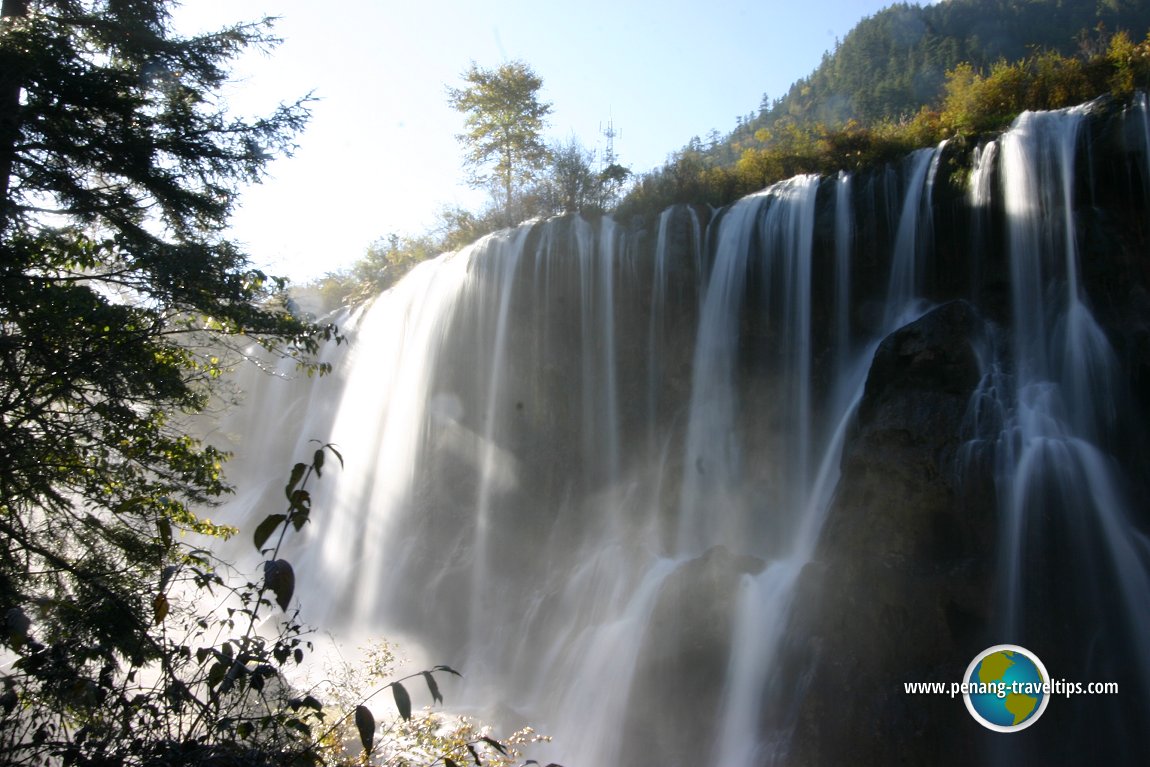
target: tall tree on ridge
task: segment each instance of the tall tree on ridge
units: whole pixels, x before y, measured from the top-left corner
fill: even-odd
[[[466,132],[457,137],[466,149],[465,164],[470,170],[469,182],[477,188],[496,184],[507,224],[514,223],[515,192],[535,178],[548,162],[549,153],[541,137],[541,132],[551,111],[551,104],[541,101],[538,94],[543,82],[523,61],[511,61],[493,70],[481,69],[474,62],[462,76],[466,84],[463,88],[447,88],[449,105],[465,115]]]

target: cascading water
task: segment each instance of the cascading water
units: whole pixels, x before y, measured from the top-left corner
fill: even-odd
[[[1012,292],[1011,332],[1005,350],[989,355],[986,373],[972,404],[992,449],[1000,512],[1000,592],[995,617],[1002,640],[1047,653],[1061,666],[1088,669],[1097,677],[1118,680],[1131,696],[1145,702],[1150,691],[1150,659],[1141,648],[1150,634],[1150,542],[1129,501],[1130,486],[1118,461],[1125,428],[1118,422],[1132,406],[1117,356],[1090,308],[1081,284],[1079,209],[1083,204],[1076,167],[1086,106],[1058,112],[1022,114],[1008,133],[980,157],[988,166],[998,160],[1005,205]],[[1146,757],[1146,743],[1139,743],[1144,706],[1128,701],[1120,706],[1104,700],[1083,708],[1082,720],[1095,720],[1130,741],[1117,752],[1134,761]],[[985,206],[990,171],[981,164],[975,169],[975,206]],[[1073,647],[1052,638],[1059,623],[1067,636],[1081,637]]]
[[[922,284],[921,265],[933,244],[930,215],[919,215],[921,210],[930,211],[932,190],[943,147],[919,149],[910,156],[912,167],[903,202],[903,206],[899,221],[887,295],[884,327],[891,329],[914,318],[922,310],[915,302],[920,297]]]
[[[705,288],[703,262],[703,224],[694,208],[667,208],[660,215],[655,249],[651,290],[648,374],[647,391],[649,399],[650,451],[660,451],[659,442],[665,437],[655,428],[659,422],[662,389],[661,383],[671,372],[666,368],[664,346],[678,341],[668,325],[668,306],[678,307],[691,299],[670,293],[670,278],[673,268],[688,268],[693,277],[687,288],[688,292],[701,296]],[[667,263],[672,253],[670,246],[672,224],[678,219],[687,225],[684,235],[694,259],[681,264]]]
[[[312,438],[339,443],[348,467],[315,485],[313,523],[292,545],[307,619],[352,641],[381,634],[419,651],[422,660],[461,667],[468,677],[450,703],[491,707],[509,726],[529,722],[556,739],[543,758],[568,764],[754,765],[787,762],[802,689],[778,666],[805,568],[820,557],[820,535],[841,487],[839,465],[879,342],[943,298],[995,296],[1002,278],[1014,293],[983,355],[984,377],[971,402],[967,471],[993,465],[999,500],[997,641],[1036,644],[1066,616],[1094,618],[1136,668],[1142,690],[1150,676],[1133,638],[1149,631],[1147,553],[1121,460],[1124,373],[1078,279],[1074,162],[1080,112],[1027,116],[1003,139],[980,149],[971,178],[967,243],[981,251],[1003,221],[1008,276],[987,257],[960,289],[942,285],[933,262],[950,252],[934,222],[946,146],[926,149],[869,176],[797,177],[717,212],[677,205],[646,228],[575,216],[524,225],[422,266],[346,323],[351,345],[333,377],[303,384],[239,382],[253,404],[220,429],[236,436],[238,496],[232,518],[248,529],[273,508],[278,494],[243,477],[278,477]],[[1113,588],[1092,607],[1086,587],[1070,584],[1062,609],[1044,591],[1056,565],[1033,574],[1035,557],[1052,548],[1082,561],[1083,579]],[[1089,555],[1066,543],[1081,538]]]

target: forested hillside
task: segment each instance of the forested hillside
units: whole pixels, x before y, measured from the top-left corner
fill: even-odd
[[[715,132],[706,143],[696,137],[668,158],[663,167],[637,177],[615,214],[621,217],[657,211],[680,201],[723,205],[780,180],[802,173],[833,173],[890,161],[913,149],[955,137],[1002,130],[1022,111],[1056,109],[1111,94],[1123,97],[1150,84],[1150,0],[949,0],[931,6],[898,4],[860,22],[810,76],[794,83],[787,95],[772,102],[765,95],[759,113],[738,118],[737,127],[724,137]]]
[[[819,67],[809,76],[795,83],[785,96],[772,100],[765,97],[758,114],[739,119],[739,125],[717,149],[733,162],[737,148],[757,132],[788,120],[822,123],[834,127],[853,119],[865,124],[914,115],[922,106],[935,103],[940,97],[947,72],[964,62],[983,70],[999,60],[1015,61],[1041,49],[1068,55],[1097,53],[1100,40],[1121,29],[1140,39],[1150,27],[1150,3],[1145,0],[946,0],[932,5],[896,4],[862,21],[824,57]]]

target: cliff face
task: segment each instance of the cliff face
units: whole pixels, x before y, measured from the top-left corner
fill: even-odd
[[[1145,560],[1126,557],[1123,544],[1100,530],[1112,516],[1127,524],[1124,534],[1142,541],[1150,513],[1146,490],[1146,376],[1148,271],[1145,144],[1136,121],[1109,106],[1083,120],[1065,192],[1027,204],[1040,207],[1062,195],[1074,201],[1068,211],[1040,210],[1044,227],[1057,215],[1072,221],[1076,236],[1041,234],[1033,244],[1020,241],[1018,203],[991,196],[984,207],[956,189],[943,187],[936,220],[938,259],[926,293],[942,304],[882,340],[868,372],[866,388],[842,454],[842,476],[817,550],[803,575],[781,668],[798,670],[783,676],[796,717],[785,761],[796,764],[968,764],[1000,759],[1057,764],[1146,762],[1150,748],[1138,722],[1145,721],[1146,654],[1135,634],[1150,599],[1143,591]],[[1040,724],[1012,736],[989,732],[964,715],[961,697],[906,694],[906,682],[957,682],[980,649],[1002,643],[1019,643],[1042,657],[1055,680],[1119,682],[1119,696],[1054,699]],[[1080,280],[1072,311],[1088,311],[1113,354],[1095,358],[1066,349],[1042,385],[1063,399],[1058,408],[1110,411],[1110,418],[1041,410],[1043,417],[1065,418],[1060,434],[1031,433],[1022,412],[1037,383],[1021,385],[1041,352],[1022,331],[1039,311],[1058,315],[1046,325],[1054,335],[1076,320],[1046,305],[1028,303],[1017,280],[1037,277],[1018,267],[1023,247],[1035,247],[1055,261],[1072,248]],[[1095,439],[1107,469],[1067,448],[1063,460],[1042,465],[1046,452],[1030,452],[1029,441]],[[1073,275],[1052,271],[1058,277],[1035,289],[1052,294],[1072,291]],[[1072,378],[1097,371],[1084,394],[1089,403],[1073,402]],[[993,190],[1005,183],[1001,164],[985,182]],[[1049,343],[1093,344],[1086,336]]]
[[[865,393],[842,456],[842,476],[816,555],[804,572],[784,667],[808,670],[798,698],[798,722],[792,739],[795,764],[978,763],[984,757],[975,746],[979,726],[964,716],[961,699],[905,693],[903,682],[950,682],[960,680],[971,657],[984,647],[1005,641],[993,632],[997,515],[993,487],[974,472],[961,477],[958,469],[966,410],[981,376],[976,349],[982,342],[983,322],[971,304],[957,299],[939,307],[884,339],[870,369]]]
[[[848,176],[793,179],[720,211],[678,206],[652,221],[556,219],[497,234],[454,256],[421,267],[352,324],[352,351],[335,391],[310,395],[336,412],[301,435],[340,442],[350,467],[334,486],[318,488],[314,506],[332,510],[330,523],[310,526],[297,566],[303,603],[331,606],[310,616],[319,623],[413,638],[428,657],[468,672],[468,695],[487,703],[501,689],[504,718],[513,710],[556,737],[549,759],[570,764],[796,764],[979,763],[995,757],[1083,763],[1096,753],[1119,761],[1146,757],[1150,662],[1140,643],[1150,632],[1146,413],[1150,411],[1150,128],[1145,101],[1028,117],[995,142],[921,150],[897,165]],[[1057,679],[1121,682],[1121,697],[1055,700],[1035,727],[1011,737],[981,729],[956,698],[905,693],[904,682],[958,681],[977,652],[1005,642],[1037,652]],[[285,463],[253,436],[245,449]]]

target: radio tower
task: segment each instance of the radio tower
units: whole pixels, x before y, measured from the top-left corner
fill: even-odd
[[[616,157],[613,144],[614,138],[618,135],[613,126],[613,118],[609,118],[606,129],[600,127],[602,135],[606,138],[606,147],[602,162],[602,170],[605,170],[616,162]]]
[[[600,125],[601,134],[606,138],[606,147],[601,161],[600,184],[601,206],[605,209],[610,209],[617,199],[618,195],[629,172],[618,164],[613,141],[618,134],[613,125],[613,119],[609,118],[606,129]]]

